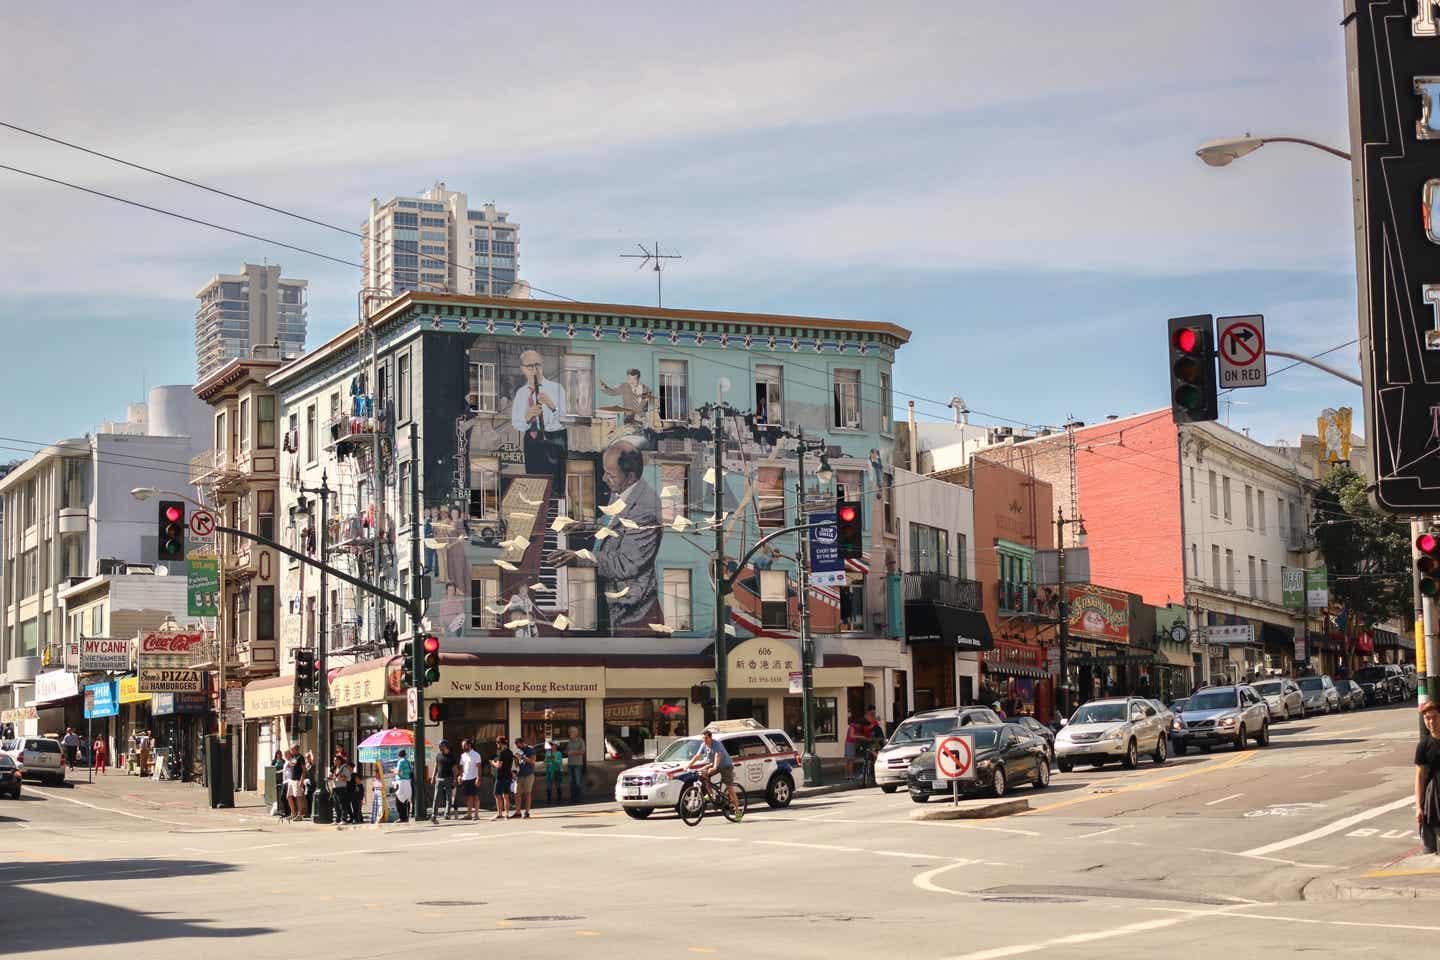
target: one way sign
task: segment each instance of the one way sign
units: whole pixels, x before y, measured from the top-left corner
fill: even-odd
[[[1262,314],[1253,316],[1223,317],[1217,319],[1218,337],[1219,384],[1222,389],[1265,386],[1267,377],[1265,357],[1264,320]]]

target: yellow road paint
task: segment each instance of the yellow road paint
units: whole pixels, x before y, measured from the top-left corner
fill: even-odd
[[[691,947],[687,950],[692,953],[705,954],[713,954],[718,952],[715,948],[699,947]]]
[[[331,895],[318,895],[315,899],[322,901],[333,901],[335,898]]]
[[[598,931],[580,930],[575,932],[577,936],[592,937],[597,937],[602,935]]]
[[[513,926],[513,922],[505,920],[496,921],[496,925],[500,927],[506,927]]]
[[[380,909],[384,907],[384,904],[380,903],[367,903],[362,906],[368,909]]]
[[[1246,761],[1255,756],[1254,752],[1246,751],[1216,764],[1204,766],[1161,777],[1149,779],[1121,786],[1104,788],[1104,792],[1092,792],[1085,795],[1033,808],[1011,816],[1024,816],[1067,807],[1094,800],[1163,785],[1192,777],[1225,769]]]
[[[1415,870],[1384,870],[1367,873],[1362,875],[1363,878],[1384,878],[1414,876],[1427,876],[1440,875],[1440,869],[1419,869]]]

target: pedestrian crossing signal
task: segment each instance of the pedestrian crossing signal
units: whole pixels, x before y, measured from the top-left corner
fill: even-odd
[[[416,686],[415,679],[416,660],[414,654],[414,645],[412,641],[407,641],[400,646],[401,666],[401,682],[402,688],[411,688]]]
[[[1434,598],[1440,595],[1440,536],[1433,532],[1424,532],[1416,538],[1415,545],[1418,556],[1416,560],[1416,567],[1419,591],[1424,596]]]
[[[438,702],[432,702],[427,705],[427,718],[429,723],[434,724],[442,723],[446,718],[445,704]]]

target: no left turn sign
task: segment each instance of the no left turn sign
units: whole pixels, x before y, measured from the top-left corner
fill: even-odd
[[[1264,319],[1262,315],[1223,317],[1217,319],[1218,337],[1219,384],[1222,389],[1265,386],[1266,382]]]
[[[974,779],[975,774],[973,760],[974,756],[973,739],[970,735],[950,734],[937,737],[935,743],[937,780],[965,780]]]

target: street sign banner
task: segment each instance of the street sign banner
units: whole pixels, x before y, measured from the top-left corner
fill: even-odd
[[[1305,576],[1306,605],[1311,608],[1324,608],[1329,606],[1328,573],[1327,568],[1321,567],[1311,570],[1307,570]]]
[[[1305,599],[1305,569],[1282,566],[1282,605],[1289,609],[1302,610],[1306,606]]]
[[[818,586],[844,586],[848,583],[843,556],[841,556],[838,536],[837,515],[834,511],[809,514],[808,523],[825,525],[808,531],[810,569],[808,577],[810,584]]]
[[[1221,389],[1266,386],[1264,319],[1260,314],[1251,316],[1223,317],[1217,319],[1218,339],[1219,385]]]
[[[301,694],[300,703],[300,710],[303,712],[314,712],[318,710],[319,702],[319,696],[317,691],[306,691]]]
[[[214,532],[215,522],[214,515],[207,511],[197,509],[190,515],[189,526],[192,533],[199,537],[208,537]]]
[[[969,780],[975,779],[973,736],[966,734],[949,734],[936,737],[934,749],[936,754],[936,779],[948,781]]]
[[[1239,625],[1212,625],[1205,628],[1208,642],[1212,644],[1230,644],[1251,645],[1255,644],[1254,629],[1253,624],[1243,624]]]
[[[1375,503],[1394,515],[1440,513],[1440,389],[1440,216],[1440,108],[1440,70],[1440,22],[1431,3],[1411,0],[1346,0],[1345,26],[1357,255],[1358,307],[1366,442],[1372,453]]]
[[[82,638],[80,642],[80,664],[79,668],[81,672],[104,671],[127,671],[130,667],[130,655],[131,641],[124,639],[98,638]]]
[[[217,556],[205,554],[193,554],[188,558],[187,571],[187,614],[192,617],[218,617],[219,576],[219,562]]]

